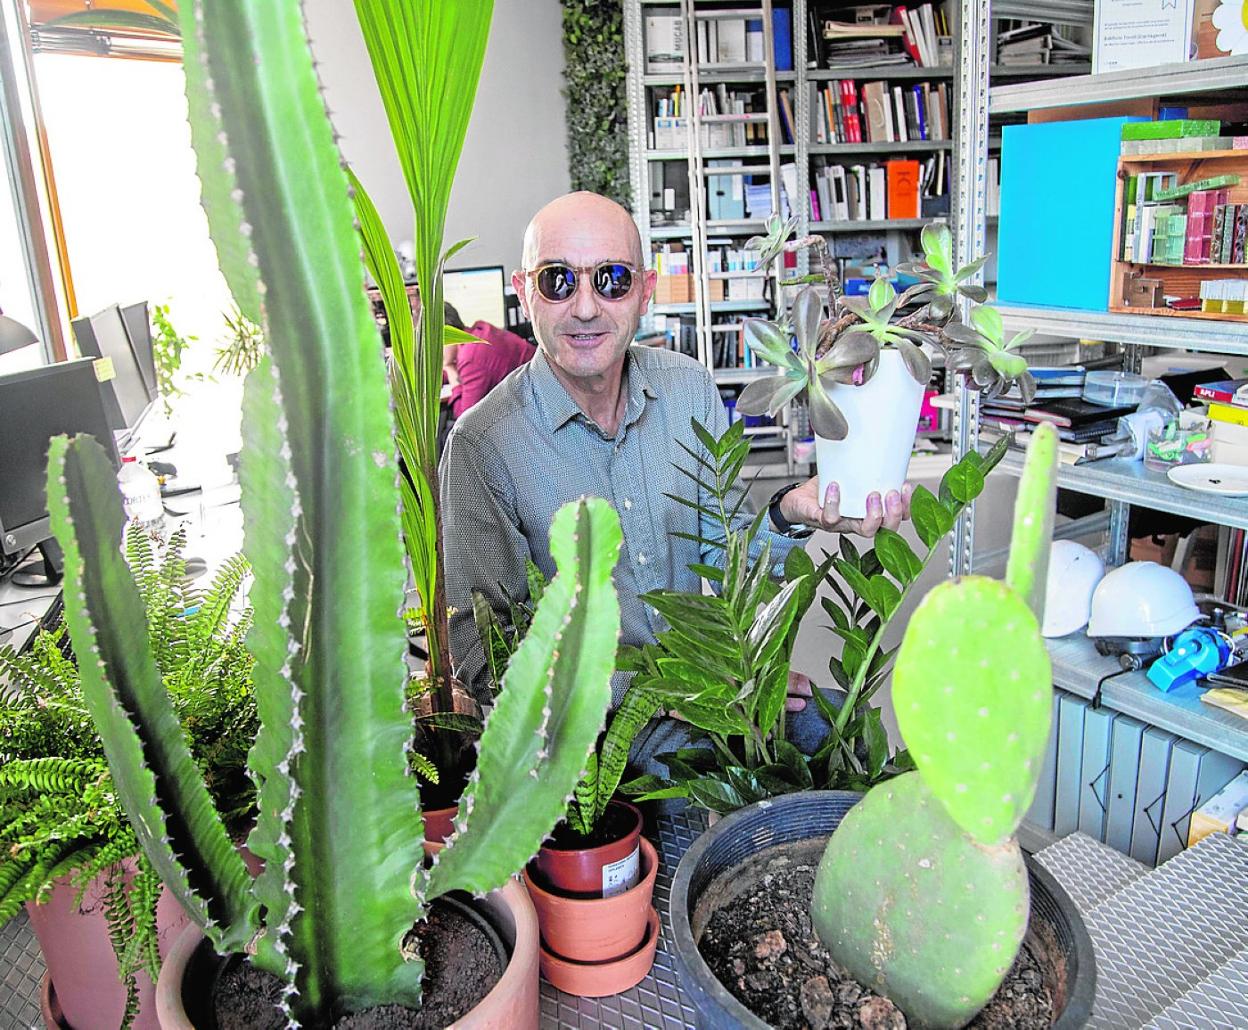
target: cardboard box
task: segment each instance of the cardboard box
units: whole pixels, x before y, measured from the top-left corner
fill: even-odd
[[[695,299],[695,281],[692,275],[661,275],[657,277],[653,303],[658,304],[676,304],[693,303]],[[709,284],[709,297],[712,302],[724,300],[724,279],[710,279]]]
[[[1191,847],[1205,837],[1218,832],[1230,832],[1233,820],[1239,832],[1248,832],[1248,771],[1244,771],[1194,813],[1191,818],[1187,844]]]
[[[1243,466],[1248,466],[1248,425],[1239,425],[1218,421],[1210,421],[1210,431],[1212,440],[1211,457],[1214,462]]]

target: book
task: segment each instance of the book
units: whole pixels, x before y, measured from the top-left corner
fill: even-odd
[[[1095,422],[1118,418],[1131,413],[1136,410],[1135,406],[1106,407],[1090,403],[1079,398],[1063,398],[1046,401],[1043,405],[1030,407],[1024,413],[1024,418],[1031,422],[1051,421],[1060,428],[1072,428],[1085,426]]]
[[[780,71],[793,71],[792,19],[792,11],[788,8],[773,8],[772,12],[773,34],[773,45],[775,61],[775,70]]]
[[[885,82],[870,82],[863,85],[862,93],[867,126],[867,142],[891,142],[893,138],[890,134],[886,116],[888,102]]]
[[[888,199],[886,216],[890,219],[915,219],[920,217],[920,162],[912,160],[890,160],[886,162]]]
[[[1241,426],[1248,426],[1248,407],[1226,404],[1218,402],[1210,402],[1208,416],[1212,421]]]
[[[681,72],[686,53],[682,19],[676,12],[648,15],[645,20],[645,48],[647,73]]]
[[[1228,203],[1225,207],[1223,226],[1219,248],[1218,263],[1232,263],[1234,231],[1239,205]]]
[[[1230,259],[1233,264],[1244,264],[1246,257],[1246,244],[1248,244],[1248,204],[1239,204],[1236,209],[1236,216],[1232,239],[1232,251]]]
[[[885,167],[878,165],[872,165],[869,170],[868,180],[869,192],[869,207],[868,216],[869,220],[884,220],[890,216],[888,210],[888,184]]]
[[[1170,119],[1168,120],[1148,121],[1128,123],[1122,126],[1121,140],[1147,140],[1171,138],[1206,136],[1218,136],[1222,122],[1211,119]]]
[[[1224,404],[1236,404],[1236,391],[1248,386],[1248,377],[1201,384],[1194,386],[1193,396],[1198,399],[1214,401]]]

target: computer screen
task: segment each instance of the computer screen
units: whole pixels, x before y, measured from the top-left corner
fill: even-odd
[[[0,376],[0,553],[17,554],[50,536],[46,497],[47,452],[50,439],[57,434],[90,434],[97,439],[109,454],[115,466],[120,464],[93,359],[84,358]]]
[[[150,322],[147,301],[142,301],[120,308],[123,321],[150,396],[154,398],[160,390],[155,366]]]
[[[77,342],[84,357],[107,359],[111,364],[111,377],[102,380],[106,408],[113,430],[123,430],[135,427],[156,395],[154,385],[150,390],[118,305],[113,304],[92,316],[75,319],[72,324]]]
[[[443,299],[455,308],[465,326],[469,327],[477,321],[484,321],[499,327],[506,327],[504,292],[504,270],[502,265],[446,270],[443,280]]]

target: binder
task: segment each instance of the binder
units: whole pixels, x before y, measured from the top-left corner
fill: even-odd
[[[1109,785],[1109,801],[1104,842],[1126,855],[1130,850],[1144,724],[1130,716],[1120,715],[1114,721],[1111,738],[1111,761]]]
[[[1243,762],[1224,754],[1210,750],[1204,756],[1198,773],[1196,794],[1192,806],[1193,811],[1205,805],[1243,771],[1245,767]],[[1183,821],[1181,828],[1185,845],[1190,836],[1191,812]]]
[[[1148,866],[1155,866],[1160,838],[1160,831],[1167,776],[1171,752],[1176,739],[1172,734],[1155,727],[1148,727],[1142,737],[1131,843],[1129,855]]]
[[[1081,792],[1081,782],[1084,724],[1087,707],[1086,702],[1071,695],[1064,695],[1060,698],[1058,719],[1059,725],[1056,786],[1053,831],[1059,839],[1073,832],[1078,828],[1079,803]]]
[[[1035,796],[1026,816],[1027,821],[1037,827],[1051,831],[1054,824],[1054,802],[1056,781],[1057,755],[1059,744],[1059,716],[1060,692],[1055,691],[1053,698],[1051,728]]]
[[[1208,749],[1180,738],[1174,744],[1167,778],[1166,797],[1162,810],[1161,829],[1157,860],[1159,865],[1177,854],[1185,847],[1200,767]]]
[[[1110,745],[1112,728],[1116,714],[1108,710],[1089,707],[1085,714],[1078,829],[1099,841],[1104,840],[1108,802],[1108,784],[1110,772]]]

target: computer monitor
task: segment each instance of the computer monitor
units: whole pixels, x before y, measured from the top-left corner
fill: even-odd
[[[502,265],[458,269],[445,271],[443,279],[443,299],[455,308],[465,326],[470,326],[477,321],[484,321],[499,327],[506,327],[504,292],[505,275]]]
[[[115,467],[121,467],[93,358],[84,358],[0,376],[0,556],[17,556],[51,539],[46,497],[47,454],[50,438],[59,434],[90,434],[96,438],[108,453]]]
[[[154,359],[153,345],[147,300],[120,307],[123,321],[147,388],[151,397],[155,397],[159,391],[159,384]]]
[[[155,386],[148,387],[136,349],[132,344],[119,307],[114,304],[93,315],[75,319],[72,324],[77,342],[84,357],[107,359],[111,364],[111,377],[101,381],[106,410],[113,430],[133,430],[139,423],[156,397]]]

